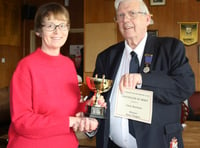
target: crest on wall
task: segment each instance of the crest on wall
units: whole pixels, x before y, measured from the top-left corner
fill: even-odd
[[[180,26],[180,40],[186,45],[190,45],[194,44],[198,42],[198,22],[179,22]]]

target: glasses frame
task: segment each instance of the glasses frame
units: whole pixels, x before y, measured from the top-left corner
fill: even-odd
[[[129,19],[135,19],[139,13],[140,14],[147,15],[147,13],[146,12],[138,11],[128,11],[128,13],[127,14],[123,13],[117,14],[115,18],[113,19],[117,22],[121,22],[125,19],[126,15],[128,15]]]
[[[56,28],[59,28],[60,31],[65,31],[69,30],[69,28],[70,24],[62,23],[61,23],[57,25],[53,23],[48,23],[46,24],[42,24],[42,27],[46,28],[45,29],[45,31],[52,32],[56,30]],[[52,25],[53,25],[52,29],[49,29],[52,27],[47,27],[51,25]],[[64,26],[65,26],[65,28],[61,28]]]

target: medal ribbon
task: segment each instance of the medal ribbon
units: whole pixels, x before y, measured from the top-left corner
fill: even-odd
[[[148,73],[150,70],[150,65],[152,61],[153,54],[145,54],[145,66],[143,70],[144,73]]]

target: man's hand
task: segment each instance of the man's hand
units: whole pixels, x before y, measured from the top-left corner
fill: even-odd
[[[97,103],[100,107],[104,107],[107,108],[107,102],[106,104],[105,100],[103,96],[100,96],[97,101]],[[94,99],[96,99],[96,95],[94,94],[92,98],[89,98],[91,99],[87,101],[87,105],[92,106],[94,105],[96,100]]]
[[[137,73],[129,73],[124,75],[121,77],[121,78],[119,86],[120,87],[120,91],[123,92],[124,90],[124,88],[130,88],[135,89],[137,85],[143,84],[142,83],[142,78],[141,74]]]

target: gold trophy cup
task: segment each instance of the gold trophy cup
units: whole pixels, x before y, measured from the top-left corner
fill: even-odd
[[[107,79],[106,80],[104,74],[102,78],[98,78],[97,75],[94,77],[86,77],[86,81],[88,88],[94,92],[95,98],[94,104],[90,106],[88,106],[88,113],[87,111],[86,115],[93,118],[98,118],[103,119],[105,118],[105,114],[106,112],[105,107],[101,107],[98,103],[98,100],[101,95],[101,93],[103,93],[109,91],[112,85],[112,82],[114,81]]]

